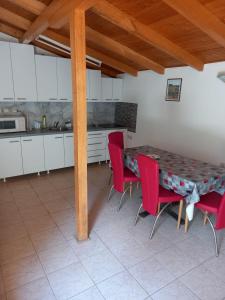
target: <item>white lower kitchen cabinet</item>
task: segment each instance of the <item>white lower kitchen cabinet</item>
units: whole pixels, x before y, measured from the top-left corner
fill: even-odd
[[[23,174],[22,157],[21,148],[20,137],[16,138],[8,138],[0,139],[0,178],[5,179],[8,177],[18,176]]]
[[[45,135],[44,138],[44,145],[45,165],[45,170],[47,170],[47,171],[64,167],[64,139],[63,134],[55,134],[53,135]]]
[[[74,137],[73,133],[67,133],[69,134],[64,134],[64,148],[65,154],[64,152],[65,158],[65,167],[69,167],[74,166],[74,142],[73,137]]]
[[[23,170],[24,174],[37,173],[38,173],[45,170],[44,161],[44,151],[43,140],[43,136],[28,136],[26,137],[21,137],[22,156],[23,162]]]

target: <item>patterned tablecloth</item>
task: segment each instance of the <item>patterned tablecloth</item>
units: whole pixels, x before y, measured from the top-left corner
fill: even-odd
[[[137,154],[141,154],[159,156],[158,160],[160,169],[160,183],[165,189],[170,189],[179,194],[184,196],[187,203],[187,212],[189,220],[192,220],[194,209],[194,203],[199,202],[200,196],[210,192],[215,191],[222,195],[225,191],[225,168],[217,166],[204,162],[185,157],[146,145],[147,146],[143,146],[132,148],[127,148],[124,153],[124,157],[125,165],[138,176],[139,176],[138,164],[136,158]]]

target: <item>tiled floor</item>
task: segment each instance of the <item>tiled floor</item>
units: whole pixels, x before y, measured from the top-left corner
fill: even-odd
[[[0,184],[0,300],[51,300],[55,299],[64,300],[100,300],[104,299],[133,300],[145,299],[158,300],[198,300],[220,300],[225,299],[225,240],[223,231],[219,236],[221,244],[221,252],[219,258],[215,257],[211,232],[209,226],[202,226],[202,217],[198,213],[187,234],[183,233],[183,227],[176,231],[176,223],[169,215],[164,215],[152,241],[148,239],[149,234],[154,218],[150,216],[140,220],[138,224],[134,227],[134,219],[137,209],[140,204],[141,190],[134,190],[133,199],[127,198],[125,203],[120,212],[116,210],[119,200],[118,195],[114,195],[111,200],[107,202],[109,171],[108,167],[104,165],[94,165],[88,167],[89,203],[89,209],[91,232],[89,241],[78,243],[74,237],[74,217],[73,174],[71,169],[52,172],[48,175],[44,174],[39,177],[35,175],[12,179]]]

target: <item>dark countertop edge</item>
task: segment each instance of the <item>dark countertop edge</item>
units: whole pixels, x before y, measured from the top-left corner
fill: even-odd
[[[49,130],[43,131],[35,130],[33,131],[22,132],[8,133],[0,133],[0,139],[8,138],[32,136],[50,135],[61,134],[69,134],[74,132],[71,130],[65,130],[59,131]],[[127,129],[127,127],[117,126],[119,127],[109,127],[105,128],[101,127],[95,128],[95,127],[86,129],[88,132],[99,131],[103,131],[119,129]]]

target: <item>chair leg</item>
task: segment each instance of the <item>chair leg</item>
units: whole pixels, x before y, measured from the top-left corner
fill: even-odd
[[[217,240],[217,236],[213,225],[209,217],[208,216],[207,214],[207,219],[212,229],[214,237],[215,248],[216,256],[217,258],[219,256],[218,245]]]
[[[186,234],[188,230],[189,220],[186,212],[185,221],[185,232]]]
[[[121,197],[119,206],[117,210],[118,212],[121,208],[123,203],[123,199],[129,187],[127,187],[124,191]]]
[[[161,205],[160,202],[158,203],[157,214],[160,212]]]
[[[112,192],[114,188],[113,184],[112,186],[109,193],[108,198],[108,202],[110,200]]]
[[[130,199],[132,196],[132,182],[130,182],[129,188],[130,194]]]
[[[111,171],[109,179],[108,185],[110,185],[112,178],[112,171]]]
[[[177,229],[181,228],[180,227],[181,217],[182,217],[183,203],[185,201],[181,200],[179,206],[178,218],[177,223]]]
[[[204,213],[204,217],[203,224],[206,225],[208,221],[207,216],[208,216],[208,212],[207,211]]]
[[[142,202],[138,210],[137,214],[135,218],[135,224],[133,225],[136,225],[140,217],[139,214],[141,210],[143,205],[142,206]]]
[[[153,225],[152,232],[151,230],[150,237],[148,238],[152,239],[154,233],[155,227],[159,219],[159,218],[163,212],[171,203],[167,203],[161,210],[157,215]]]

